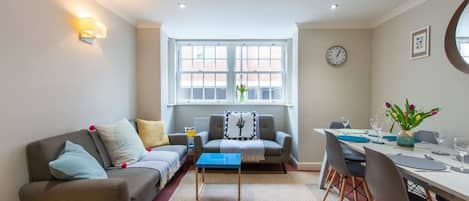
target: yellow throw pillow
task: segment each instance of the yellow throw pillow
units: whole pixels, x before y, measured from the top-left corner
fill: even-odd
[[[139,133],[139,135],[146,149],[147,148],[148,148],[160,146],[169,144],[169,138],[167,134],[165,133],[164,128],[164,122],[162,121],[149,121],[138,119],[137,120],[137,126]]]

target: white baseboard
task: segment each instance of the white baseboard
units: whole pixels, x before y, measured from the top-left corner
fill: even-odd
[[[314,170],[319,171],[321,168],[322,162],[300,162],[296,160],[297,159],[292,156],[291,157],[292,161],[299,171],[300,170]]]

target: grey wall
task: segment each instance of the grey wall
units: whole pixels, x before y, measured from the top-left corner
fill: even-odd
[[[439,0],[431,0],[381,25],[373,31],[372,94],[372,105],[373,113],[382,110],[385,101],[389,101],[402,104],[406,97],[418,106],[422,106],[428,109],[434,106],[439,106],[443,108],[440,115],[429,119],[421,125],[421,129],[432,129],[439,130],[444,135],[454,136],[459,135],[468,135],[467,122],[469,111],[468,105],[469,101],[469,75],[463,73],[454,68],[449,62],[444,52],[444,39],[447,26],[454,12],[462,0],[443,1]],[[431,25],[431,56],[423,59],[415,60],[410,60],[410,32],[427,25]]]
[[[313,128],[323,128],[328,127],[331,120],[338,119],[343,116],[349,119],[353,127],[360,128],[367,128],[370,114],[371,93],[370,84],[371,45],[371,30],[321,30],[299,29],[299,67],[298,71],[299,93],[299,110],[299,162],[309,162],[316,163],[316,168],[323,157],[324,145],[324,137],[313,133]],[[348,62],[343,66],[338,68],[329,66],[325,59],[326,50],[333,45],[342,45],[348,50]]]
[[[0,163],[0,200],[9,201],[18,200],[18,187],[28,182],[25,147],[28,143],[40,139],[87,127],[91,123],[108,123],[125,117],[134,118],[136,113],[135,54],[135,31],[134,27],[102,7],[92,0],[71,1],[67,0],[5,0],[0,7],[0,23],[2,27],[0,33],[0,93],[0,126],[1,130]],[[93,46],[80,42],[72,22],[76,15],[87,13],[106,25],[108,29],[108,37],[97,41]]]
[[[225,110],[238,111],[256,111],[259,115],[266,114],[270,114],[274,116],[275,124],[277,130],[287,131],[286,119],[287,117],[287,111],[286,106],[280,106],[258,105],[245,105],[247,106],[239,105],[178,105],[174,107],[174,126],[172,129],[173,132],[184,132],[184,127],[193,126],[193,119],[200,117],[208,117],[212,114],[223,114]]]

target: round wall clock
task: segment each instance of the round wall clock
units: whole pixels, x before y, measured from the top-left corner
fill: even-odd
[[[342,46],[336,45],[338,46],[333,46],[328,49],[326,53],[326,59],[329,65],[336,66],[340,66],[347,62],[347,53],[346,49]]]

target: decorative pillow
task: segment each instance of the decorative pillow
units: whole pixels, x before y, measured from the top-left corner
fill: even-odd
[[[105,171],[96,159],[92,156],[81,146],[66,140],[64,149],[57,159],[49,162],[49,169],[51,174],[57,179],[65,180],[88,179],[107,179],[108,177]]]
[[[250,140],[256,138],[257,132],[256,133],[257,116],[256,112],[235,112],[227,111],[224,116],[225,122],[224,135],[226,139],[245,140]]]
[[[138,133],[145,147],[148,148],[164,145],[166,145],[170,144],[168,135],[165,133],[164,128],[164,122],[162,121],[147,121],[139,119],[137,119],[137,123]]]
[[[123,119],[110,125],[96,125],[97,130],[110,156],[112,162],[114,166],[120,166],[120,164],[125,163],[131,164],[138,161],[146,152],[145,148],[136,131],[127,119]]]

